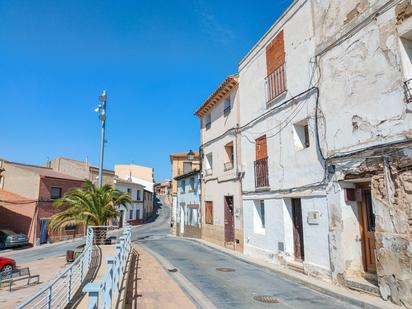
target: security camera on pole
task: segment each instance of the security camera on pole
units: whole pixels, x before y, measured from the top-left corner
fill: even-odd
[[[99,188],[101,188],[103,183],[103,169],[104,153],[105,135],[106,113],[106,107],[107,95],[105,89],[99,97],[101,104],[94,110],[99,114],[99,118],[101,122],[101,130],[100,151],[100,156],[99,169],[98,182]]]

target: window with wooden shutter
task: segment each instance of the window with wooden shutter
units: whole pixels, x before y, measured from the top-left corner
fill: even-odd
[[[208,224],[213,224],[213,202],[209,201],[206,201],[205,204],[205,223]]]

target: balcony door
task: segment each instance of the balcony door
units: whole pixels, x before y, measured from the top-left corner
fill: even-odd
[[[376,273],[375,241],[375,216],[373,210],[371,192],[369,188],[364,187],[362,191],[362,200],[360,203],[360,224],[362,235],[362,243],[363,251],[364,267],[366,272],[372,273]]]
[[[266,135],[256,139],[256,160],[254,165],[255,167],[255,188],[264,188],[269,187],[268,166],[267,140]]]

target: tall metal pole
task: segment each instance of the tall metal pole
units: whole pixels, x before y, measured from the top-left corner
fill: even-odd
[[[99,118],[101,122],[101,129],[100,150],[100,156],[99,169],[98,182],[99,188],[101,188],[103,184],[103,169],[104,153],[105,135],[106,113],[106,107],[107,95],[105,89],[100,97],[99,95],[99,100],[101,101],[101,105],[99,105]]]

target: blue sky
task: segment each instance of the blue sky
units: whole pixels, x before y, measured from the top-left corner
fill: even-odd
[[[156,180],[170,177],[169,153],[197,149],[199,144],[199,120],[192,114],[227,75],[236,72],[238,63],[291,2],[291,0],[253,1],[184,0],[176,1],[13,1],[0,0],[0,116],[0,158],[39,165],[50,159],[61,156],[98,163],[99,151],[99,122],[93,110],[98,104],[98,96],[104,88],[108,93],[108,114],[105,168],[113,168],[114,163],[134,163],[154,167]]]

